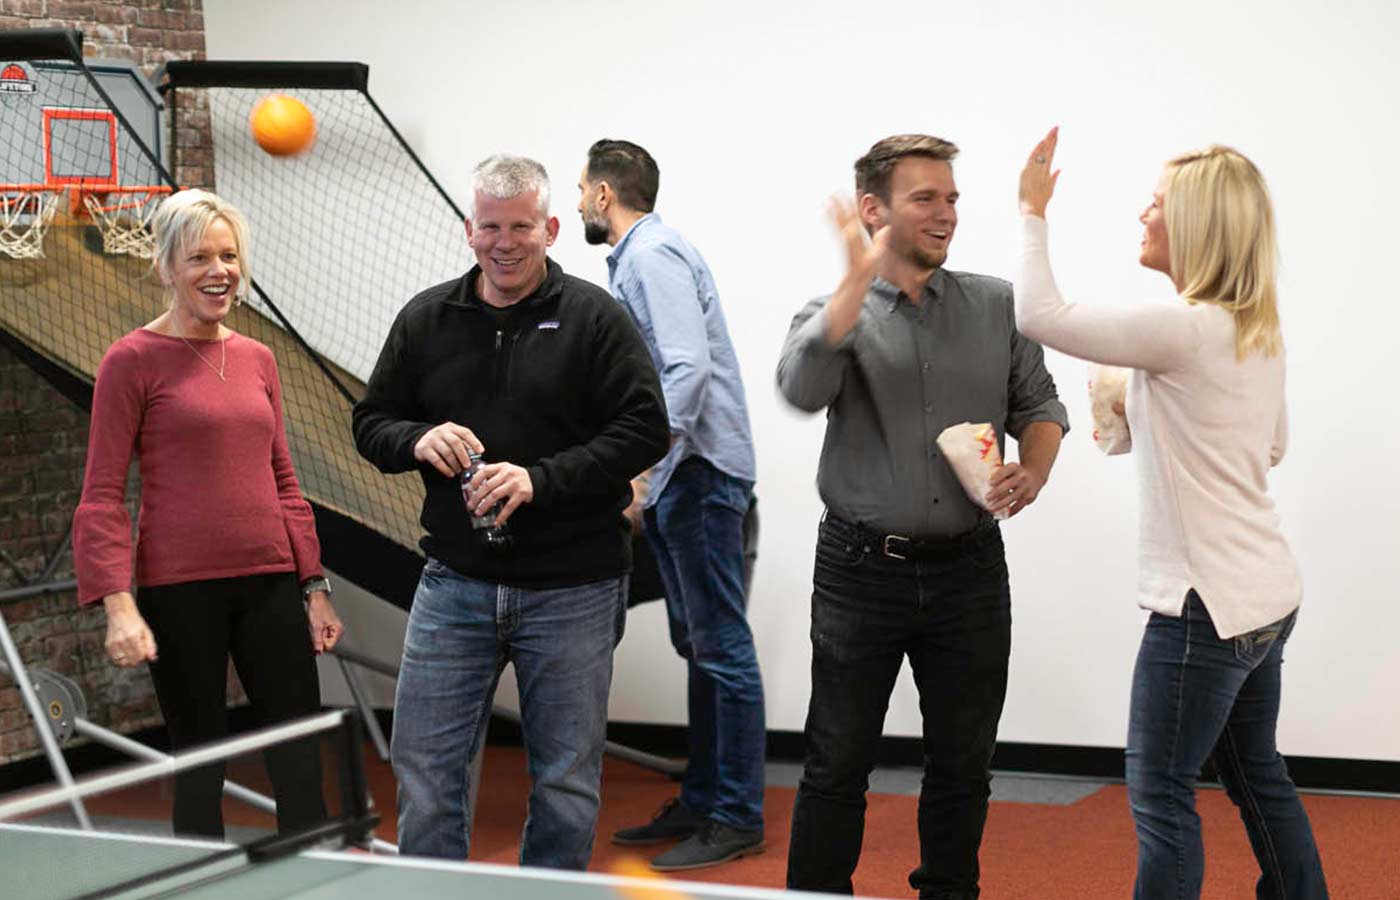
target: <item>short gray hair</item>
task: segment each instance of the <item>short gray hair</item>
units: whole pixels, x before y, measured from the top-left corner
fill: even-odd
[[[477,165],[473,172],[472,185],[472,214],[475,214],[475,197],[478,192],[497,199],[509,199],[532,191],[537,192],[539,211],[548,217],[550,196],[550,183],[545,167],[537,161],[526,157],[498,154],[489,157]]]
[[[158,274],[167,276],[174,270],[175,264],[203,239],[209,227],[218,219],[227,222],[233,234],[240,269],[239,300],[246,298],[251,280],[251,269],[248,258],[249,229],[244,217],[236,207],[211,192],[197,189],[187,189],[173,193],[161,203],[151,223],[155,246],[152,263]]]

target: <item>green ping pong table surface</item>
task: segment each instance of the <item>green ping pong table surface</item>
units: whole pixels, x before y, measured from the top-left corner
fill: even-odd
[[[818,896],[769,889],[636,878],[350,852],[311,850],[254,863],[234,844],[21,824],[0,824],[0,896],[22,900],[73,900],[80,897],[146,898],[173,897],[212,900],[418,900],[423,897],[459,900],[771,900]]]

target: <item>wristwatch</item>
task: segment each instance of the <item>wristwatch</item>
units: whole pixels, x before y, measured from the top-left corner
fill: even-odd
[[[322,591],[329,595],[333,594],[329,579],[324,576],[316,576],[306,580],[301,587],[303,599],[308,599],[313,592]]]

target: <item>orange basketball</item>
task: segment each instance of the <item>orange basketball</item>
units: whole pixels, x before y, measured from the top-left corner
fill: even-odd
[[[274,156],[287,156],[303,153],[313,144],[316,132],[315,120],[309,109],[300,101],[290,96],[279,94],[270,94],[258,101],[251,112],[249,122],[253,137],[263,150]]]

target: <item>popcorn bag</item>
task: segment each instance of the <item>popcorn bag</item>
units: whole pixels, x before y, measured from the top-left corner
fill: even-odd
[[[1092,436],[1097,447],[1107,455],[1127,453],[1131,448],[1131,436],[1126,418],[1113,410],[1114,403],[1124,401],[1131,370],[1112,366],[1099,365],[1091,367],[1088,385],[1091,403],[1091,412],[1094,426]]]
[[[935,441],[970,498],[980,507],[987,509],[986,495],[990,488],[990,480],[993,472],[1002,465],[996,430],[988,423],[972,424],[965,422],[945,428]],[[994,514],[997,519],[1006,519],[1007,511]]]

